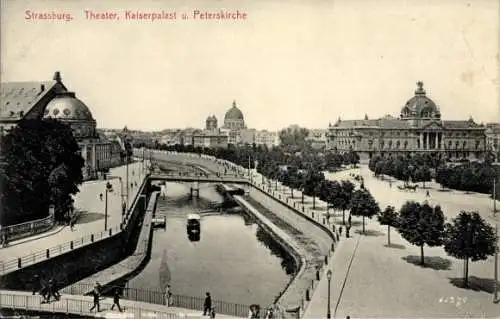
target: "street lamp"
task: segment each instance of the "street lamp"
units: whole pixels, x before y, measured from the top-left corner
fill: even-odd
[[[115,179],[119,179],[120,183],[120,195],[122,207],[122,217],[124,214],[126,209],[126,205],[123,192],[123,179],[119,176],[108,176],[108,180]]]
[[[332,272],[330,269],[327,272],[328,286],[328,298],[327,319],[331,319],[330,300],[331,299],[330,296]]]
[[[113,190],[112,184],[108,182],[106,183],[105,196],[105,223],[104,228],[105,232],[107,230],[107,226],[108,210],[108,192],[109,192]]]

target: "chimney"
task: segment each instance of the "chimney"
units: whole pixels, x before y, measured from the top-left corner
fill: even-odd
[[[53,78],[54,81],[61,82],[61,76],[59,71],[56,71]]]

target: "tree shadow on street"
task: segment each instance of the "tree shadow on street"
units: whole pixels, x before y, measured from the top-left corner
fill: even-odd
[[[314,209],[312,205],[311,206],[307,208],[312,209],[316,211],[326,211],[326,207],[322,207],[317,205],[316,206]]]
[[[81,212],[76,222],[76,224],[83,224],[92,222],[97,220],[104,219],[104,214],[91,212],[90,212],[85,211]]]
[[[346,216],[345,221],[346,222],[345,225],[343,224],[342,220],[342,216],[341,214],[339,218],[337,215],[338,220],[335,221],[335,224],[342,226],[346,226],[348,225],[348,216]],[[362,222],[360,221],[355,221],[357,220],[353,221],[352,220],[351,225],[352,227],[357,226],[361,226],[362,224]]]
[[[480,292],[484,292],[492,294],[494,291],[494,286],[495,280],[490,278],[481,278],[473,276],[469,276],[468,281],[468,287],[464,286],[463,277],[449,278],[451,284],[458,288],[470,290]],[[500,281],[497,281],[497,284],[500,288]]]
[[[420,264],[421,260],[421,256],[413,255],[409,255],[405,257],[402,257],[402,259],[409,263],[425,268],[430,268],[436,270],[449,270],[452,264],[451,260],[447,259],[437,256],[424,256],[424,265]]]
[[[401,244],[395,244],[391,243],[390,245],[386,244],[383,246],[387,248],[402,249],[406,249],[406,246],[405,246]]]
[[[366,236],[384,236],[385,234],[379,231],[370,229],[365,229],[365,231],[363,234],[362,229],[357,229],[356,231],[355,229],[355,233]]]

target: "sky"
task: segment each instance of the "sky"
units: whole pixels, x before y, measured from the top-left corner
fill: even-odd
[[[417,81],[423,81],[427,94],[440,108],[443,120],[467,120],[471,115],[476,122],[500,122],[500,5],[498,0],[439,0],[376,0],[296,1],[292,0],[214,1],[152,1],[1,0],[1,81],[42,81],[51,79],[55,71],[61,71],[63,83],[89,107],[99,127],[150,130],[189,127],[203,127],[207,116],[215,114],[220,124],[234,99],[244,114],[247,127],[275,130],[294,124],[310,128],[324,128],[338,119],[376,118],[388,114],[399,116],[401,108],[414,93]],[[247,20],[193,20],[193,10],[216,12],[238,10],[247,14]],[[125,10],[148,12],[176,12],[178,19],[159,21],[126,21]],[[26,10],[33,12],[64,12],[72,15],[73,21],[36,20],[26,19]],[[99,12],[116,12],[121,20],[87,20],[84,10]],[[182,13],[188,13],[190,20],[180,19]]]

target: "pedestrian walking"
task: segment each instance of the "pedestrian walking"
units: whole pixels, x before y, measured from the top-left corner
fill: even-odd
[[[99,197],[102,202],[103,199],[103,195],[104,194],[100,193]]]
[[[206,295],[204,303],[204,310],[203,314],[204,316],[208,314],[209,314],[210,310],[211,310],[212,306],[211,296],[209,292],[206,292]]]
[[[74,231],[75,218],[72,216],[70,220],[70,230],[73,231]]]
[[[97,307],[97,312],[100,312],[100,292],[98,288],[100,286],[98,286],[99,284],[97,283],[92,292],[93,298],[93,305],[91,309],[90,307],[90,312]]]
[[[429,197],[430,195],[429,190],[427,190],[426,193],[426,197]]]
[[[171,304],[172,294],[170,285],[167,285],[167,287],[165,293],[165,303],[168,308]]]
[[[34,295],[37,293],[35,292],[40,292],[41,288],[41,282],[39,276],[40,275],[34,275],[32,282],[32,295]]]
[[[42,283],[40,291],[40,295],[42,296],[42,300],[41,303],[48,303],[50,298],[49,292],[48,289],[48,285],[46,283]]]
[[[274,317],[274,311],[272,307],[269,307],[267,311],[266,316],[265,318],[268,319],[273,319]]]
[[[57,302],[60,298],[60,293],[59,293],[55,284],[53,280],[49,280],[49,300],[52,295]]]
[[[343,228],[341,225],[339,228],[339,232],[340,236],[342,236]]]
[[[119,299],[120,301],[120,290],[119,288],[115,288],[113,296],[113,304],[111,308],[111,310],[113,310],[115,305],[116,305],[120,313],[122,310],[120,306]]]

